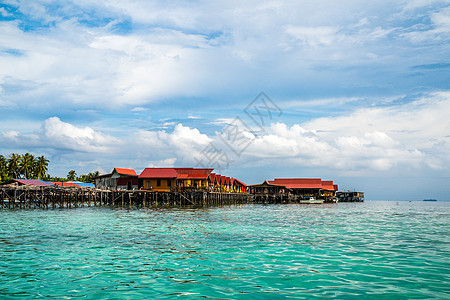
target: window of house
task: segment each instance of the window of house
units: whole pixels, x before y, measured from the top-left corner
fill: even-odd
[[[159,179],[157,179],[157,186],[161,186],[161,180]]]
[[[150,181],[147,181],[147,189],[150,189],[151,188],[151,184]]]
[[[169,180],[171,179],[167,180],[167,186],[170,187],[171,187],[171,180]]]

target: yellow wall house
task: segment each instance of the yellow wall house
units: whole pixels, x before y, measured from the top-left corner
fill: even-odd
[[[145,190],[158,191],[171,191],[194,190],[208,190],[208,177],[213,169],[193,168],[147,168],[139,175],[139,179],[142,179],[143,187]]]
[[[172,168],[146,168],[138,177],[143,180],[143,187],[145,190],[160,191],[170,191],[175,189],[177,184],[177,178],[178,174],[176,170]]]

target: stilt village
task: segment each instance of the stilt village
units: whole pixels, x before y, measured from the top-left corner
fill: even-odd
[[[94,178],[95,184],[76,182],[50,182],[34,179],[14,179],[0,186],[0,207],[5,208],[65,208],[89,206],[135,206],[140,207],[177,206],[201,206],[258,203],[265,204],[285,203],[314,204],[346,202],[364,202],[364,192],[338,191],[338,185],[331,181],[324,181],[319,178],[276,178],[272,180],[266,180],[261,183],[248,185],[238,179],[215,173],[213,168],[172,168],[146,168],[138,175],[133,169],[121,168],[114,168],[111,173],[100,175]]]

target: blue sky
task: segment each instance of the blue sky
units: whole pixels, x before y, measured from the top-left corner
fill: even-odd
[[[151,1],[92,0],[88,1],[5,1],[0,3],[0,154],[7,155],[12,152],[43,154],[51,159],[50,174],[64,176],[73,168],[80,174],[93,171],[108,172],[114,167],[130,167],[139,171],[148,166],[196,166],[200,157],[210,145],[230,158],[230,164],[220,166],[222,173],[253,183],[276,177],[319,177],[337,182],[344,189],[365,190],[368,199],[390,199],[413,200],[428,198],[449,199],[450,187],[450,75],[450,1],[417,0],[413,1],[308,1]],[[243,111],[263,91],[283,113],[268,115],[262,129]],[[219,138],[230,124],[237,126],[251,143],[238,155]],[[233,123],[236,118],[242,120],[248,127]]]

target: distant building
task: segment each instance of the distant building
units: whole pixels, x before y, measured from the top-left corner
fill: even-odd
[[[264,182],[260,184],[250,185],[248,186],[249,192],[250,193],[254,195],[269,195],[274,196],[283,195],[287,194],[289,190],[284,186],[282,185],[273,184],[269,183],[265,180]]]
[[[198,190],[213,192],[225,192],[242,193],[246,192],[246,185],[237,179],[219,175],[211,172],[214,170],[211,168],[178,168],[147,168],[139,175],[139,179],[142,180],[142,185],[145,190],[160,191],[175,191]]]
[[[114,168],[110,174],[106,174],[95,177],[95,187],[100,189],[121,190],[136,190],[139,188],[138,181],[138,176],[133,169],[119,168]]]
[[[237,193],[243,193],[247,192],[247,185],[241,181],[235,178],[231,178],[231,182],[232,192]]]
[[[267,183],[271,184],[283,186],[293,194],[304,198],[308,198],[313,197],[317,199],[323,199],[328,200],[335,196],[338,187],[331,181],[323,181],[319,178],[288,178],[284,179],[275,179]]]
[[[321,196],[322,196],[326,199],[336,196],[336,193],[338,189],[338,186],[333,183],[333,181],[322,181],[322,187]]]
[[[208,190],[209,186],[209,176],[213,169],[199,168],[147,168],[139,175],[139,179],[142,180],[143,187],[145,190],[160,191],[169,191],[192,190]]]
[[[285,179],[275,179],[272,181],[268,181],[268,183],[273,184],[284,186],[291,191],[293,195],[301,196],[305,198],[313,197],[317,199],[320,195],[320,192],[322,188],[322,182],[320,178],[289,178]]]
[[[364,202],[364,192],[348,191],[339,191],[336,193],[336,197],[337,197],[339,202]]]

